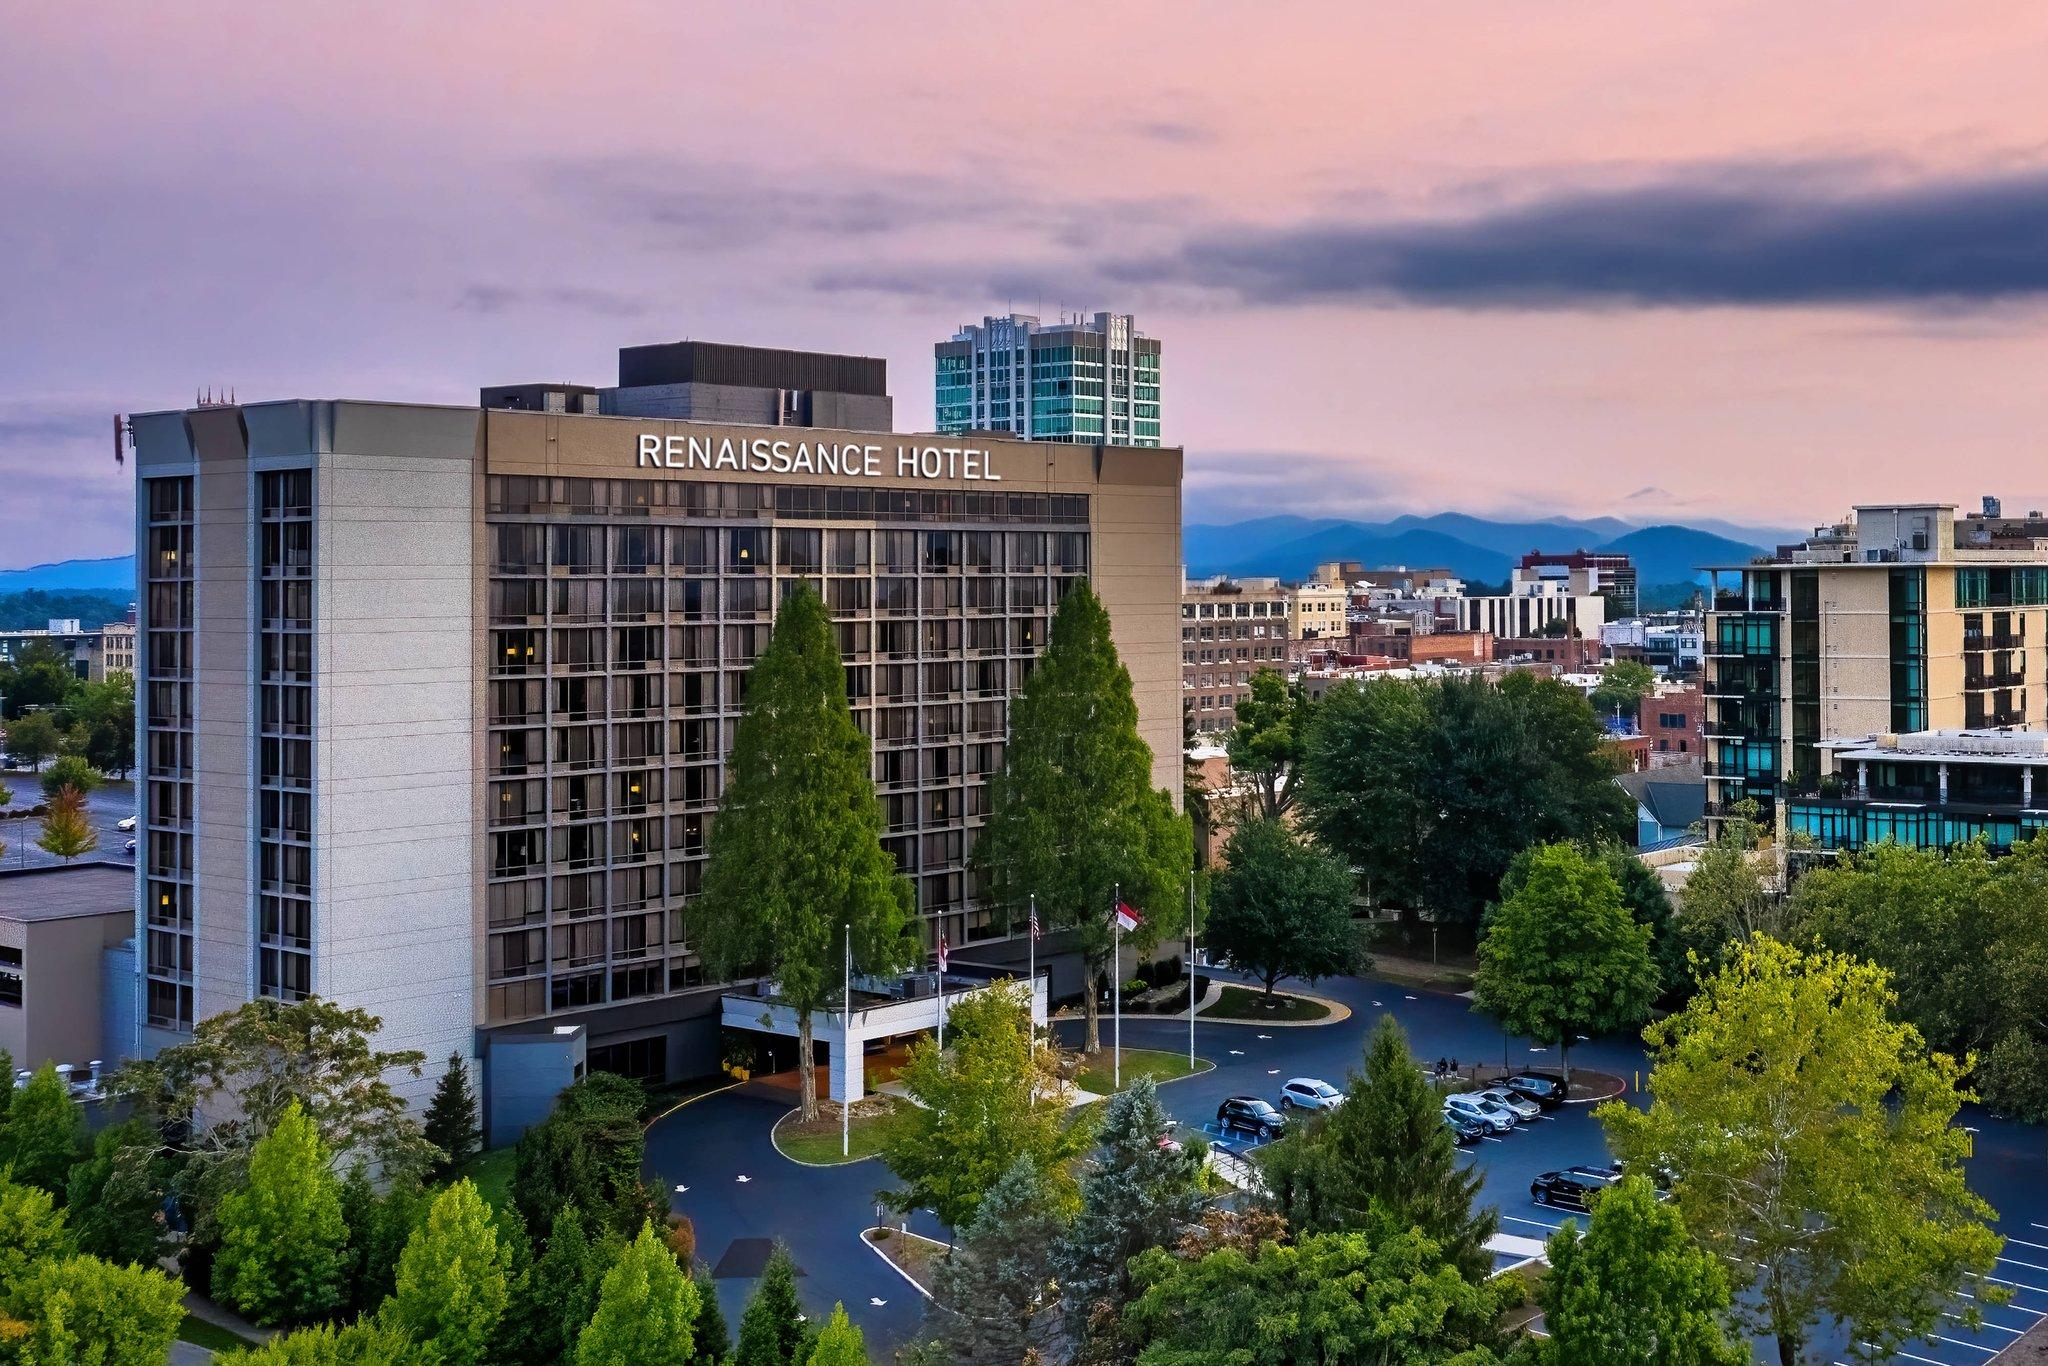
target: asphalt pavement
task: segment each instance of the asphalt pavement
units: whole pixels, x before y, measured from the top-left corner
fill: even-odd
[[[700,1258],[715,1265],[738,1239],[782,1239],[805,1274],[798,1286],[808,1312],[822,1317],[838,1299],[866,1334],[871,1352],[883,1356],[915,1335],[924,1310],[921,1294],[859,1238],[860,1230],[877,1222],[875,1194],[893,1181],[878,1161],[811,1169],[782,1158],[768,1138],[785,1105],[726,1091],[697,1101],[656,1122],[649,1134],[647,1168],[696,1227]],[[1200,1129],[1229,1095],[1250,1094],[1277,1102],[1279,1085],[1293,1075],[1318,1076],[1340,1085],[1361,1060],[1364,1039],[1381,1014],[1392,1014],[1406,1030],[1418,1058],[1557,1069],[1556,1052],[1503,1034],[1461,997],[1412,989],[1371,977],[1321,981],[1312,991],[1350,1006],[1351,1019],[1325,1027],[1283,1027],[1197,1022],[1196,1051],[1216,1069],[1161,1087],[1162,1102],[1183,1126]],[[2042,1128],[1992,1118],[1971,1106],[1961,1120],[1975,1132],[1976,1151],[1966,1170],[1971,1184],[1997,1211],[2009,1246],[1995,1274],[2015,1295],[2011,1305],[1985,1307],[1986,1326],[1973,1332],[1962,1326],[1963,1300],[1935,1339],[1911,1344],[1899,1359],[1930,1364],[1985,1362],[2048,1312],[2048,1153]],[[1531,1200],[1529,1182],[1542,1171],[1609,1158],[1603,1134],[1588,1105],[1570,1105],[1461,1152],[1484,1176],[1481,1198],[1499,1206],[1502,1232],[1546,1238],[1566,1217]],[[1643,1047],[1631,1038],[1593,1039],[1572,1049],[1571,1064],[1616,1075],[1636,1087],[1646,1066]],[[1126,1047],[1186,1049],[1186,1019],[1125,1018],[1122,1031]],[[735,1278],[718,1282],[722,1307],[735,1326],[754,1281]],[[912,1222],[912,1230],[943,1239],[947,1233],[927,1214]],[[1068,1045],[1078,1042],[1078,1020],[1056,1025]],[[1840,1338],[1815,1344],[1815,1352],[1840,1357]]]
[[[118,830],[118,821],[136,814],[136,798],[133,782],[109,780],[87,796],[87,812],[99,836],[99,846],[84,858],[105,861],[130,862],[134,857],[124,852],[125,843],[138,832]],[[44,867],[63,862],[35,845],[41,834],[40,821],[32,818],[8,819],[0,816],[0,844],[7,846],[0,856],[0,869]],[[0,781],[13,792],[12,808],[24,810],[43,801],[38,774],[11,770],[0,774]]]

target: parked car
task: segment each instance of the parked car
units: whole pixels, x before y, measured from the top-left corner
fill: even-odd
[[[1254,1134],[1262,1141],[1276,1137],[1285,1131],[1286,1117],[1267,1101],[1253,1096],[1236,1096],[1223,1101],[1217,1112],[1217,1121],[1225,1131],[1236,1130]]]
[[[1473,1094],[1462,1094],[1446,1097],[1443,1107],[1447,1112],[1462,1118],[1483,1124],[1493,1132],[1505,1134],[1511,1131],[1517,1122],[1517,1116],[1512,1110],[1486,1098]]]
[[[1447,1109],[1443,1113],[1443,1121],[1457,1146],[1467,1146],[1478,1143],[1486,1136],[1487,1126],[1482,1122],[1464,1117]]]
[[[1592,1197],[1607,1189],[1620,1179],[1621,1173],[1617,1168],[1577,1165],[1562,1170],[1543,1173],[1532,1181],[1530,1189],[1532,1198],[1538,1203],[1557,1208],[1583,1212],[1589,1210]]]
[[[137,817],[132,815],[117,822],[117,829],[124,832],[131,831],[136,828],[137,822]]]
[[[1490,1088],[1476,1093],[1503,1106],[1513,1112],[1519,1120],[1527,1121],[1540,1117],[1542,1108],[1537,1101],[1505,1088]]]
[[[1544,1109],[1554,1109],[1561,1105],[1565,1098],[1565,1088],[1559,1080],[1532,1074],[1518,1074],[1505,1077],[1502,1082],[1504,1088],[1534,1100]]]
[[[125,855],[132,857],[136,854],[137,848],[137,840],[131,837],[125,841],[124,848]]]
[[[1310,1110],[1331,1110],[1342,1104],[1345,1094],[1323,1080],[1305,1077],[1289,1079],[1281,1088],[1280,1101],[1282,1109],[1295,1108]]]

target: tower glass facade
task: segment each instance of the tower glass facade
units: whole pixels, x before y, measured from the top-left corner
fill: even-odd
[[[935,346],[935,396],[937,427],[940,432],[995,431],[1030,440],[1150,447],[1161,445],[1160,343],[1137,332],[1131,316],[1099,313],[1092,320],[1046,325],[1030,315],[1014,314],[962,327],[952,340]]]

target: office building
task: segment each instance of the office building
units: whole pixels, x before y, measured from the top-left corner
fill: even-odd
[[[1179,452],[1049,449],[1006,440],[889,436],[863,430],[745,425],[583,412],[565,403],[475,408],[296,400],[134,416],[144,582],[141,735],[144,827],[139,876],[145,1047],[185,1037],[195,1021],[258,995],[332,997],[385,1018],[384,1046],[483,1055],[489,1093],[491,1044],[573,1036],[592,1066],[672,1078],[716,1069],[719,995],[692,949],[690,918],[750,664],[764,646],[783,586],[800,577],[818,585],[836,616],[855,715],[870,735],[889,848],[916,880],[925,936],[986,961],[1024,961],[1016,926],[978,899],[966,865],[1005,741],[1009,700],[1036,659],[1061,592],[1086,574],[1108,606],[1161,786],[1179,793]]]
[[[83,1079],[94,1062],[117,1062],[132,1049],[135,947],[134,873],[127,865],[82,861],[56,866],[0,870],[0,1047],[19,1069],[33,1069],[48,1061]],[[0,1074],[0,1086],[13,1080]]]
[[[1957,519],[1953,504],[1858,506],[1852,518],[1749,564],[1716,567],[1706,650],[1709,819],[1717,823],[1751,801],[1767,827],[1803,831],[1826,848],[1857,847],[1890,833],[1935,848],[1980,827],[2001,838],[2030,819],[2033,738],[1995,733],[2040,731],[2048,712],[2048,541],[1992,518]],[[1990,829],[1994,793],[2010,796],[2004,825]]]
[[[1569,575],[1519,567],[1514,570],[1505,595],[1459,596],[1447,600],[1456,612],[1456,629],[1484,632],[1500,639],[1521,639],[1546,635],[1577,636],[1597,641],[1607,616],[1608,599]]]
[[[1227,731],[1234,723],[1236,703],[1249,694],[1252,675],[1264,668],[1287,673],[1290,654],[1290,592],[1275,579],[1215,580],[1187,584],[1181,599],[1182,688],[1185,705],[1199,732]]]
[[[1160,446],[1160,343],[1137,332],[1132,316],[1102,312],[1048,326],[1032,315],[1016,314],[962,326],[951,340],[934,345],[936,426],[941,433],[992,432],[1026,440],[1146,447]]]
[[[1570,593],[1578,595],[1597,594],[1607,600],[1606,620],[1618,620],[1635,617],[1638,605],[1637,569],[1626,554],[1578,550],[1566,553],[1529,552],[1521,558],[1518,568],[1524,576],[1559,579],[1565,582]]]
[[[1307,583],[1289,590],[1289,633],[1295,641],[1340,641],[1349,635],[1348,618],[1351,592],[1342,585]]]
[[[88,628],[78,619],[49,619],[45,628],[0,631],[0,662],[15,663],[32,646],[44,646],[58,653],[79,678],[101,683],[113,672],[135,672],[136,628],[132,621],[116,622]]]

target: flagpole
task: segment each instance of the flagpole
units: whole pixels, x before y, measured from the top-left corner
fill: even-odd
[[[1027,983],[1031,998],[1036,998],[1035,948],[1038,929],[1035,907],[1035,892],[1030,895],[1030,907],[1027,931],[1028,949],[1028,958]]]
[[[1113,885],[1112,919],[1113,923],[1113,951],[1112,968],[1113,990],[1113,1091],[1121,1091],[1120,1064],[1121,1060],[1120,1021],[1121,972],[1120,961],[1121,913],[1120,882]]]
[[[843,965],[842,1024],[842,1094],[841,1099],[842,1121],[842,1158],[850,1156],[850,1121],[851,1073],[849,1069],[853,1064],[850,1046],[850,967],[851,963],[850,922],[844,924],[845,939]]]
[[[1191,870],[1188,885],[1188,946],[1186,963],[1188,988],[1188,1057],[1190,1069],[1195,1066],[1195,1019],[1196,997],[1195,958],[1195,887],[1193,870]]]

